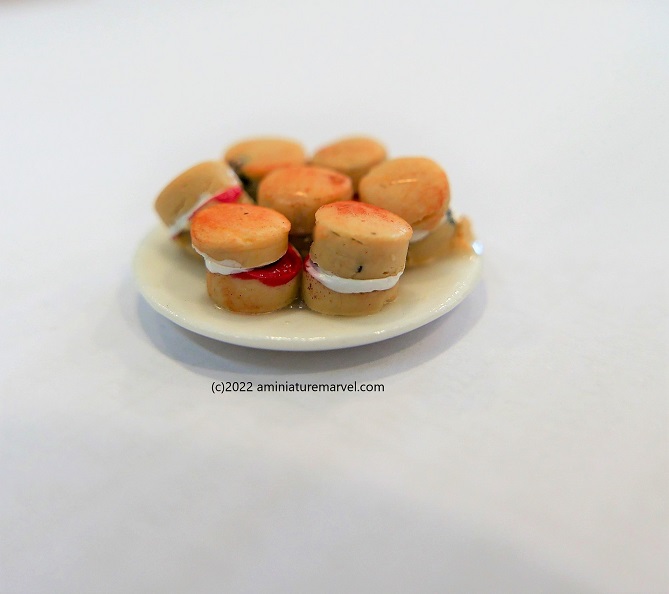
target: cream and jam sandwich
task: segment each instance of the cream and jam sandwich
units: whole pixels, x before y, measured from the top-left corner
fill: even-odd
[[[315,213],[321,207],[327,204],[351,199],[353,195],[352,183],[349,177],[333,170],[320,167],[303,165],[278,169],[267,175],[260,184],[258,195],[258,204],[276,210],[286,216],[291,221],[291,240],[305,255],[308,250],[315,221]]]
[[[354,201],[343,201],[323,206],[316,212],[316,221],[310,253],[305,261],[302,285],[302,297],[308,308],[323,314],[352,316],[372,314],[379,311],[388,303],[394,300],[398,294],[400,278],[404,270],[407,251],[412,232],[410,225],[400,217],[382,208]]]
[[[424,264],[449,253],[453,247],[453,238],[465,231],[464,227],[458,231],[457,224],[449,212],[450,196],[450,187],[446,173],[439,165],[430,159],[421,157],[407,157],[388,160],[372,169],[360,182],[359,195],[361,201],[387,209],[402,217],[412,226],[413,234],[407,258],[407,266],[411,267]]]
[[[346,175],[352,179],[354,191],[357,191],[360,180],[371,168],[386,160],[386,150],[384,146],[374,139],[366,137],[347,137],[329,144],[319,149],[314,155],[311,161],[314,165],[330,168]]]
[[[161,192],[155,201],[155,209],[161,219],[167,227],[171,237],[178,242],[180,246],[192,252],[190,232],[191,219],[196,212],[213,204],[222,203],[251,202],[248,196],[243,192],[240,181],[230,167],[221,161],[208,161],[196,165],[181,174],[169,183]]]
[[[216,305],[229,311],[252,314],[275,311],[292,303],[298,295],[302,261],[296,250],[288,242],[290,223],[284,216],[273,210],[250,204],[218,204],[196,213],[192,220],[191,232],[193,247],[204,259],[207,270],[206,281],[208,294]]]
[[[306,160],[306,154],[301,144],[292,140],[274,137],[261,137],[240,141],[227,149],[223,159],[232,167],[241,180],[247,192],[255,199],[260,181],[270,172],[278,168],[304,164]]]

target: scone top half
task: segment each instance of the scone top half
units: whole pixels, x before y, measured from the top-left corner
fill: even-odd
[[[450,202],[450,188],[448,178],[444,170],[432,160],[424,157],[403,157],[389,160],[373,168],[360,182],[359,195],[361,201],[387,209],[405,219],[412,227],[415,234],[431,231],[442,223]]]
[[[386,149],[382,144],[372,138],[360,136],[352,136],[335,141],[317,150],[311,161],[314,165],[330,168],[340,172],[351,178],[354,191],[357,191],[360,180],[371,168],[386,160]]]
[[[279,213],[267,208],[246,204],[219,204],[200,211],[193,217],[191,231],[193,248],[204,257],[207,268],[211,273],[230,274],[264,266],[278,261],[287,251],[290,226],[288,219]]]
[[[291,234],[298,236],[310,235],[313,231],[316,211],[324,205],[339,201],[350,200],[353,195],[352,183],[349,177],[331,169],[320,167],[303,165],[277,169],[273,171],[262,180],[258,192],[258,204],[276,210],[286,216],[291,221]]]
[[[323,206],[317,212],[312,246],[310,252],[310,260],[322,270],[339,278],[361,280],[382,279],[399,275],[404,269],[408,246],[412,233],[411,226],[399,216],[379,207],[354,201],[343,201]]]
[[[247,190],[255,198],[257,193],[258,185],[263,178],[272,171],[279,168],[304,164],[306,160],[306,154],[302,145],[296,141],[278,137],[258,137],[239,142],[231,146],[225,151],[224,160],[230,165],[243,181]]]
[[[155,202],[155,210],[173,237],[189,230],[191,218],[198,210],[218,202],[236,202],[242,199],[242,189],[239,179],[228,165],[219,161],[207,161],[198,164],[185,171],[174,179],[160,192]]]

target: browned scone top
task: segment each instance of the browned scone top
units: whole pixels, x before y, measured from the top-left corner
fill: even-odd
[[[239,142],[229,147],[225,152],[224,159],[237,173],[246,178],[257,181],[273,170],[277,168],[303,164],[306,159],[305,151],[301,144],[293,140],[276,137],[259,137]]]
[[[213,196],[222,192],[226,189],[239,184],[239,180],[227,164],[220,161],[206,161],[189,168],[174,179],[160,192],[155,202],[155,209],[161,219],[166,225],[170,226],[181,216],[193,208],[203,195]]]
[[[331,169],[304,165],[277,169],[268,174],[261,182],[258,192],[258,204],[279,211],[291,221],[291,235],[309,235],[313,229],[316,210],[329,203],[351,199],[353,194],[352,184],[350,178]]]
[[[375,167],[362,178],[359,187],[359,196],[361,201],[382,207],[400,216],[412,225],[414,230],[431,230],[439,224],[450,203],[450,189],[448,179],[444,170],[432,160],[424,157],[406,157],[388,160]]]
[[[322,207],[316,212],[316,221],[310,254],[311,260],[323,269],[339,277],[364,280],[369,279],[378,279],[399,274],[404,268],[407,251],[412,232],[411,226],[401,217],[379,207],[354,201],[345,201],[330,204]]]
[[[259,206],[244,204],[218,204],[196,213],[191,222],[191,234],[193,245],[198,251],[217,261],[231,261],[244,268],[260,267],[276,261],[284,255],[288,246],[288,235],[290,228],[290,223],[287,218],[278,212]]]
[[[354,190],[357,190],[360,179],[373,167],[386,160],[386,151],[384,146],[372,138],[359,136],[354,136],[340,139],[321,148],[315,153],[312,159],[312,164],[330,168],[340,172],[350,177],[353,183]]]

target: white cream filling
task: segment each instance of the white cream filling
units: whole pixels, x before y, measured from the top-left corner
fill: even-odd
[[[193,206],[174,221],[173,224],[168,227],[168,231],[171,237],[174,237],[189,228],[189,223],[195,212],[201,208],[215,196],[222,194],[220,192],[216,194],[206,193],[201,194]],[[237,177],[230,168],[230,175]],[[224,191],[225,192],[235,187],[234,185]]]
[[[169,226],[168,230],[171,236],[174,237],[183,231],[187,229],[190,220],[194,213],[208,202],[213,196],[211,193],[203,193],[189,210],[177,218],[171,226]]]
[[[209,271],[216,274],[227,275],[231,275],[249,271],[272,263],[271,261],[256,267],[244,268],[240,263],[233,260],[216,260],[204,253],[200,251],[193,245],[193,249],[204,258],[206,268]]]
[[[433,230],[414,230],[411,238],[408,243],[415,243],[422,240],[428,236],[432,231]],[[437,226],[439,226],[443,223],[441,223]]]
[[[337,276],[322,269],[309,258],[306,263],[306,268],[310,275],[326,287],[333,291],[346,294],[363,293],[390,289],[396,285],[403,272],[403,271],[393,276],[376,279],[356,279],[344,278]]]
[[[447,221],[447,217],[446,212],[439,222],[433,229],[429,230],[413,230],[413,234],[409,242],[410,243],[415,243],[424,239],[430,234],[438,229],[442,225]]]

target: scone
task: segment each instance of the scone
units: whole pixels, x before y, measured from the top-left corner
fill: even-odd
[[[219,161],[208,161],[197,164],[179,175],[162,190],[154,202],[155,209],[162,221],[168,228],[170,235],[179,245],[195,255],[191,247],[190,226],[193,215],[199,210],[220,202],[251,202],[250,198],[243,192],[240,181],[230,167]]]
[[[275,210],[286,216],[291,221],[291,241],[303,250],[308,251],[314,226],[316,211],[324,205],[339,201],[351,200],[353,193],[351,178],[333,170],[320,167],[303,165],[278,169],[274,170],[262,180],[258,193],[258,204]]]
[[[242,181],[247,192],[255,199],[260,181],[270,172],[277,168],[303,164],[306,160],[306,154],[301,144],[292,140],[274,137],[260,137],[241,141],[228,148],[225,153],[224,160],[231,166]]]
[[[451,251],[452,239],[457,233],[456,223],[448,211],[450,200],[450,187],[446,173],[439,165],[430,159],[422,157],[408,157],[389,160],[372,169],[360,182],[359,197],[362,202],[376,205],[389,210],[405,219],[412,226],[413,234],[407,258],[407,267],[424,264],[434,259],[445,255]]]
[[[230,311],[250,314],[271,312],[282,308],[293,302],[298,295],[302,261],[298,253],[287,241],[291,223],[278,212],[254,205],[238,204],[219,204],[196,213],[192,221],[191,232],[193,247],[204,259],[207,270],[206,280],[208,294],[217,305]]]
[[[357,191],[360,180],[371,168],[386,160],[386,152],[385,147],[375,140],[367,137],[347,137],[334,142],[319,149],[314,155],[311,162],[315,165],[333,169],[350,177],[352,181],[354,192]]]
[[[344,201],[323,206],[317,211],[313,240],[309,255],[305,261],[302,285],[302,298],[309,308],[322,314],[350,316],[371,314],[380,311],[384,305],[394,300],[398,294],[400,277],[403,273],[408,246],[412,233],[411,226],[400,217],[382,208],[354,201]]]

